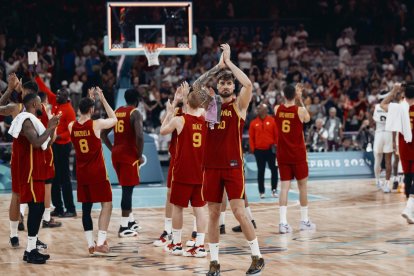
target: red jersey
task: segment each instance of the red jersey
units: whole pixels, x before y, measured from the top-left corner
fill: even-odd
[[[27,138],[23,134],[23,130],[19,135],[17,139],[15,137],[13,140],[13,154],[12,166],[15,166],[15,169],[18,169],[18,181],[20,185],[23,183],[29,183],[34,180],[46,180],[45,169],[45,152],[40,148],[34,148]]]
[[[134,111],[138,112],[135,107],[129,106],[123,106],[118,108],[115,112],[116,116],[118,120],[116,125],[114,127],[114,144],[112,150],[112,161],[116,162],[132,164],[138,160],[138,150],[136,144],[136,140],[135,131],[133,125],[131,125],[131,115]]]
[[[400,158],[403,160],[414,160],[414,141],[407,143],[405,142],[404,137],[400,132],[399,134],[399,148]],[[413,105],[409,107],[409,113],[411,130],[414,138],[414,105]]]
[[[48,178],[53,178],[54,176],[54,168],[53,155],[53,151],[51,147],[48,147],[45,151],[45,163],[49,170],[48,173]],[[47,128],[49,120],[48,113],[47,115],[46,105],[44,104],[42,104],[42,114],[39,118],[44,126]]]
[[[175,156],[176,144],[177,132],[175,129],[172,134],[171,139],[169,146],[169,152],[171,156],[171,161],[173,161]],[[175,111],[175,116],[183,116],[182,108],[177,108]]]
[[[206,128],[204,116],[195,117],[197,116],[186,114],[181,117],[184,121],[184,126],[180,134],[177,135],[176,148],[173,171],[173,182],[177,182],[187,184],[202,184],[202,165],[204,150],[204,140],[206,136]]]
[[[74,146],[76,155],[76,172],[78,185],[98,184],[106,181],[108,178],[103,156],[101,139],[97,138],[93,129],[93,120],[89,120],[82,124],[76,121],[73,123],[71,135],[72,142]]]
[[[213,129],[210,128],[207,122],[207,130],[205,150],[204,161],[204,168],[241,168],[243,165],[242,138],[242,134],[244,125],[244,121],[240,116],[235,105],[235,101],[234,100],[229,103],[224,103],[221,108],[221,120],[220,124],[215,124]]]
[[[275,117],[278,135],[278,141],[277,160],[279,164],[297,164],[307,162],[306,148],[304,139],[303,128],[303,124],[299,117],[298,111],[299,107],[295,105],[288,107],[282,104],[278,108]]]

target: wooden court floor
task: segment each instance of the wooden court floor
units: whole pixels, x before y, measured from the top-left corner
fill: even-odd
[[[262,275],[414,275],[414,225],[408,225],[400,215],[401,211],[405,205],[405,200],[402,194],[385,194],[376,191],[373,180],[338,180],[336,181],[312,181],[309,185],[309,193],[325,197],[325,200],[311,202],[309,206],[311,219],[317,224],[317,230],[311,233],[298,231],[300,212],[297,202],[289,202],[288,219],[294,230],[292,234],[282,235],[276,233],[279,219],[278,205],[274,203],[251,203],[253,213],[258,227],[257,233],[262,252],[267,265]],[[163,209],[136,209],[134,213],[140,217],[140,222],[143,228],[138,238],[121,239],[117,237],[120,211],[114,208],[108,240],[113,250],[118,253],[118,257],[92,258],[87,256],[87,248],[81,224],[81,217],[61,220],[64,224],[60,229],[41,229],[39,237],[49,245],[48,253],[52,256],[46,265],[31,265],[23,262],[22,258],[27,232],[20,232],[21,248],[12,250],[8,244],[9,227],[8,216],[9,195],[0,195],[0,210],[1,217],[0,222],[0,275],[204,275],[207,270],[209,260],[172,256],[167,255],[162,249],[153,247],[151,242],[158,237],[163,228]],[[229,209],[226,218],[227,234],[221,236],[220,262],[222,267],[222,275],[244,275],[250,263],[250,250],[242,235],[231,231],[231,227],[237,224]],[[188,215],[184,219],[185,227],[183,241],[190,236],[192,225],[192,217]],[[93,211],[95,229],[98,211]]]

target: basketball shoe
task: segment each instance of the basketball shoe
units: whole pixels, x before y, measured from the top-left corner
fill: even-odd
[[[25,250],[26,257],[26,261],[27,263],[40,264],[45,264],[46,262],[46,260],[48,260],[50,256],[45,254],[41,254],[38,250],[39,249],[34,249],[31,251],[26,253],[26,251]],[[23,256],[23,259],[25,259],[25,256]]]
[[[25,230],[24,221],[24,217],[20,212],[20,217],[18,225],[18,229],[19,231],[23,231]]]
[[[44,243],[38,239],[37,238],[36,244],[36,248],[39,250],[43,249],[47,249],[48,248],[47,244]]]
[[[279,196],[277,192],[277,190],[272,190],[272,197],[274,198],[278,198]]]
[[[189,247],[194,247],[195,245],[197,234],[197,232],[195,231],[193,231],[191,237],[191,239],[186,242],[186,246]]]
[[[28,256],[29,252],[25,250],[24,253],[23,257],[23,261],[27,261]],[[42,255],[44,255],[47,261],[50,257],[50,255],[48,254],[43,254],[42,252]]]
[[[292,231],[292,229],[290,225],[288,224],[284,224],[280,223],[279,226],[279,233],[282,234],[291,233]]]
[[[45,228],[54,228],[61,227],[62,225],[62,223],[54,220],[55,219],[51,217],[50,221],[47,221],[43,220],[42,223],[42,227]]]
[[[409,225],[410,224],[414,224],[414,217],[412,211],[408,210],[410,209],[405,208],[402,213],[402,217],[406,219]]]
[[[264,270],[265,264],[264,259],[258,256],[251,256],[252,260],[251,266],[249,268],[246,273],[246,275],[260,275],[261,271]]]
[[[309,220],[308,221],[304,222],[306,221],[301,221],[300,224],[300,231],[313,230],[317,229],[316,228],[316,225]]]
[[[382,190],[382,183],[380,179],[377,179],[376,182],[376,186],[377,190]]]
[[[131,221],[133,222],[128,222],[128,228],[136,232],[137,232],[143,228],[135,221]]]
[[[178,256],[183,255],[182,243],[181,245],[181,243],[174,244],[172,241],[171,243],[166,245],[164,248],[165,251],[170,253],[170,254]]]
[[[103,245],[98,246],[96,245],[94,249],[93,255],[96,256],[105,256],[109,255],[110,251],[109,245],[108,244],[106,240]]]
[[[183,256],[187,257],[191,257],[202,258],[207,256],[207,253],[204,247],[204,245],[199,245],[201,246],[195,246],[188,250],[183,252]]]
[[[19,239],[16,235],[16,237],[11,237],[9,243],[10,244],[12,248],[18,248],[19,246]]]
[[[241,226],[239,225],[232,228],[233,233],[234,232],[242,232]],[[257,227],[255,221],[256,220],[251,220],[252,224],[255,230],[256,228],[257,230]]]
[[[155,240],[153,243],[153,245],[157,247],[161,247],[166,245],[172,241],[172,239],[171,234],[168,234],[164,229],[164,231],[161,235],[159,239]]]
[[[130,237],[134,237],[138,235],[139,234],[135,231],[127,227],[123,227],[121,225],[118,232],[118,236],[121,238]]]
[[[226,224],[222,224],[221,226],[220,224],[220,234],[226,234],[225,225]]]
[[[220,263],[219,265],[218,261],[210,261],[209,271],[207,272],[206,276],[220,276]]]

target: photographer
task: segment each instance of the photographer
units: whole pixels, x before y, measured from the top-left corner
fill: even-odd
[[[327,141],[328,135],[328,133],[326,129],[324,129],[323,124],[323,119],[319,118],[318,118],[313,126],[309,131],[307,142],[309,149],[312,152],[326,152],[328,147]]]

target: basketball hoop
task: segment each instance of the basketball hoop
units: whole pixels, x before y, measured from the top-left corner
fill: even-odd
[[[148,61],[148,66],[159,66],[159,59],[158,59],[160,52],[161,48],[165,47],[164,46],[163,44],[151,43],[146,43],[148,44],[144,44],[144,51]]]

